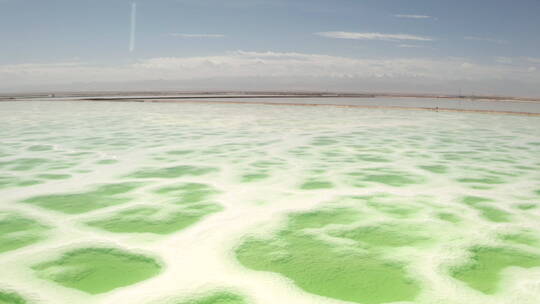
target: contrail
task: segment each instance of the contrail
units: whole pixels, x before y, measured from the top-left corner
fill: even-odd
[[[136,3],[132,3],[131,16],[131,27],[130,40],[129,51],[132,52],[134,51],[135,44],[135,40],[136,20]]]

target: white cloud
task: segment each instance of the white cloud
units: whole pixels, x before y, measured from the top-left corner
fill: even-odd
[[[481,41],[494,43],[501,44],[506,44],[509,42],[505,40],[491,38],[487,37],[468,36],[465,36],[464,39],[466,40]]]
[[[431,83],[437,89],[446,88],[453,82],[459,81],[467,83],[482,81],[487,82],[493,89],[500,89],[501,85],[495,85],[494,81],[503,82],[509,80],[514,83],[540,83],[540,73],[524,68],[507,65],[485,65],[461,58],[399,58],[371,59],[288,52],[258,52],[236,51],[214,56],[182,57],[162,57],[139,60],[129,64],[113,66],[104,66],[73,62],[50,64],[30,64],[0,65],[0,88],[12,90],[16,87],[26,87],[37,85],[44,87],[55,85],[67,89],[71,83],[89,83],[142,82],[160,79],[177,83],[192,83],[197,80],[211,87],[212,81],[242,79],[237,87],[251,83],[255,79],[264,78],[264,81],[256,81],[258,86],[281,84],[287,79],[286,85],[298,83],[307,83],[312,87],[324,88],[328,83],[346,83],[353,89],[358,89],[358,84],[378,83],[382,89],[395,90],[395,83],[407,84],[411,90]],[[507,85],[504,90],[510,89]]]
[[[226,37],[225,35],[221,34],[195,34],[177,33],[171,33],[167,35],[169,36],[183,38],[222,38]]]
[[[506,64],[510,64],[514,63],[515,59],[510,57],[506,57],[498,56],[500,57],[495,57],[495,61],[499,63]]]
[[[433,17],[431,16],[426,15],[422,15],[400,14],[396,14],[395,17],[400,18],[417,19],[433,19]]]
[[[540,58],[528,57],[527,56],[526,60],[533,63],[537,63],[540,64]]]
[[[404,44],[400,44],[399,46],[398,44],[398,47],[403,48],[422,48],[425,46],[419,45]]]
[[[407,34],[388,34],[380,33],[358,32],[329,31],[331,32],[319,32],[315,34],[323,37],[341,39],[367,40],[373,40],[396,41],[402,40],[421,41],[433,41],[433,39],[429,37],[425,37]]]
[[[505,64],[512,65],[518,67],[518,66],[522,67],[526,67],[530,66],[531,63],[535,65],[540,63],[540,58],[530,57],[525,57],[521,56],[517,57],[506,57],[500,56],[498,57],[494,57],[495,62]]]

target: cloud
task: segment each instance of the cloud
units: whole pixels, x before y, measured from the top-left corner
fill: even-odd
[[[527,56],[526,60],[532,63],[536,63],[540,64],[540,58],[528,57]]]
[[[184,38],[222,38],[226,37],[225,35],[221,34],[195,34],[177,33],[169,33],[168,36]]]
[[[507,64],[511,64],[515,62],[515,58],[510,57],[506,57],[498,56],[500,57],[495,57],[495,61],[498,63]]]
[[[419,19],[435,19],[434,17],[426,15],[420,15],[402,14],[397,14],[393,16],[397,18]]]
[[[419,45],[404,44],[400,44],[399,46],[398,44],[398,47],[403,48],[422,48],[425,46]]]
[[[517,66],[529,66],[531,63],[536,64],[540,64],[540,58],[532,57],[526,57],[522,56],[514,57],[509,57],[497,56],[499,57],[494,57],[495,62],[499,63],[510,64]]]
[[[303,84],[303,88],[326,88],[327,84],[332,83],[337,87],[358,90],[361,83],[365,90],[373,89],[395,91],[397,87],[411,91],[430,85],[433,91],[445,91],[452,82],[470,83],[482,82],[486,87],[501,90],[510,90],[511,86],[501,86],[500,83],[533,83],[529,85],[540,94],[540,90],[537,85],[540,81],[540,71],[507,65],[492,65],[482,64],[462,58],[359,58],[290,52],[266,52],[236,51],[212,56],[176,57],[159,57],[139,60],[128,64],[110,66],[71,62],[43,64],[28,64],[0,65],[0,89],[26,88],[38,85],[42,88],[60,87],[66,89],[73,88],[73,83],[91,84],[96,82],[112,84],[120,82],[140,82],[138,87],[145,86],[159,81],[167,81],[177,86],[188,83],[196,83],[215,88],[220,84],[226,83],[241,88],[249,85],[261,88],[290,88],[296,84]]]
[[[358,32],[328,31],[330,32],[319,32],[314,34],[324,37],[339,39],[367,40],[373,40],[396,41],[402,40],[419,41],[433,41],[434,39],[427,37],[405,34],[386,34],[380,33]]]
[[[499,44],[506,44],[509,42],[505,40],[491,38],[487,37],[468,36],[465,36],[464,39],[467,40],[478,41],[489,42]]]

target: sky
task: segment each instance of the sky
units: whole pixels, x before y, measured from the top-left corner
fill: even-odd
[[[277,0],[44,0],[0,0],[0,92],[80,90],[287,90],[469,94],[487,94],[525,96],[540,96],[540,2],[536,0]]]

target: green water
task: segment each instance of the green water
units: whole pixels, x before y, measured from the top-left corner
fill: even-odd
[[[540,236],[535,234],[534,232],[528,231],[519,231],[521,232],[499,234],[499,238],[502,240],[512,243],[531,246],[533,247],[537,246],[540,247]]]
[[[406,270],[402,263],[382,259],[376,251],[360,251],[353,248],[347,251],[332,246],[306,233],[304,229],[320,227],[335,223],[344,224],[358,219],[355,210],[337,209],[290,215],[287,226],[281,230],[272,238],[248,238],[236,251],[237,259],[245,266],[255,270],[277,272],[289,278],[302,289],[319,295],[352,302],[370,304],[414,300],[420,291],[421,287]],[[336,236],[359,240],[368,245],[396,247],[410,245],[417,241],[423,241],[423,239],[410,236],[404,239],[400,237],[407,236],[406,232],[400,233],[375,227],[370,229],[377,234],[367,233],[370,228],[344,232]]]
[[[514,267],[531,268],[540,266],[540,255],[530,253],[508,248],[486,247],[475,247],[470,250],[471,260],[463,265],[452,270],[452,276],[462,281],[472,288],[477,290],[486,294],[493,294],[500,288],[499,283],[501,279],[501,274],[503,270],[509,267]]]
[[[174,303],[176,304],[248,304],[248,301],[242,296],[232,292],[226,291],[215,292],[204,296],[201,296],[190,299]]]
[[[313,180],[306,181],[306,182],[302,184],[300,188],[306,190],[325,189],[329,189],[334,187],[334,186],[331,182],[320,180],[313,179]]]
[[[145,206],[130,208],[111,214],[101,219],[92,220],[85,223],[88,225],[112,232],[121,233],[141,233],[170,234],[190,226],[198,222],[208,215],[224,210],[222,206],[212,201],[213,197],[220,193],[218,190],[208,185],[200,183],[180,183],[156,188],[152,190],[162,201],[161,206]]]
[[[56,259],[38,264],[32,266],[38,277],[55,282],[64,286],[77,289],[92,294],[97,294],[107,292],[120,287],[127,286],[152,277],[158,274],[162,267],[156,260],[142,255],[135,254],[112,248],[84,248],[66,252],[60,257]]]
[[[69,214],[74,214],[83,213],[113,205],[122,204],[130,201],[130,197],[124,197],[123,195],[135,189],[142,184],[139,183],[118,183],[98,186],[95,190],[80,193],[60,194],[55,194],[32,197],[23,201],[23,203],[33,204],[41,207]]]
[[[218,190],[208,185],[199,183],[183,183],[181,184],[171,185],[159,188],[154,190],[154,193],[158,194],[162,196],[170,197],[175,203],[180,204],[196,204],[204,202],[208,202],[212,197],[219,193]]]
[[[459,223],[460,221],[460,217],[455,214],[446,212],[442,212],[437,214],[437,217],[445,221],[451,222],[454,223]]]
[[[427,242],[431,239],[427,235],[422,235],[422,227],[410,227],[401,225],[397,225],[379,224],[381,225],[360,227],[352,230],[343,231],[333,234],[336,236],[354,240],[366,246],[375,247],[392,247],[417,246],[422,243]]]
[[[495,207],[490,206],[485,204],[486,203],[492,202],[492,200],[487,198],[471,196],[463,197],[463,202],[471,207],[480,211],[481,216],[486,219],[493,222],[511,222],[511,214]]]
[[[176,178],[184,176],[195,176],[202,175],[217,171],[217,168],[207,167],[200,167],[185,165],[180,166],[170,167],[156,169],[143,169],[135,172],[127,176],[137,178]]]
[[[12,292],[4,291],[0,290],[0,304],[24,304],[28,303],[25,299],[16,293]]]
[[[50,228],[49,226],[42,224],[35,220],[12,212],[0,212],[0,253],[9,251],[30,245],[46,238],[47,232]]]
[[[142,207],[124,210],[110,216],[104,219],[91,221],[87,222],[88,225],[100,228],[111,232],[124,233],[144,233],[169,234],[185,228],[199,221],[205,216],[223,210],[219,205],[204,205],[201,204],[192,206],[188,209],[174,210],[163,212],[163,208],[153,207]]]
[[[243,174],[241,178],[242,182],[253,182],[261,180],[263,180],[269,177],[269,175],[265,173],[254,173],[250,174]]]

